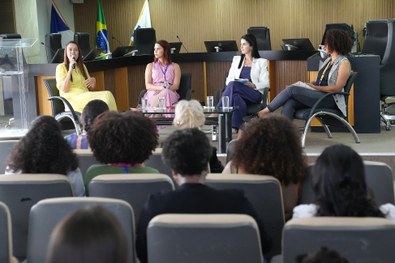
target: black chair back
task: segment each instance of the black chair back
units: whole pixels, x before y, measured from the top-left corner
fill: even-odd
[[[82,57],[84,57],[90,52],[91,48],[90,49],[89,33],[85,32],[76,32],[74,35],[74,41],[79,45],[82,52]]]
[[[154,28],[139,28],[141,29],[137,29],[134,33],[134,43],[133,43],[137,50],[139,55],[153,54],[154,49],[154,45],[156,41],[156,33]]]
[[[60,33],[49,33],[45,35],[45,46],[47,57],[47,62],[50,63],[58,63],[58,61],[54,62],[52,62],[54,59],[55,55],[59,49],[62,49],[61,37],[62,37]],[[62,58],[63,61],[63,52],[61,52]]]
[[[182,73],[181,76],[179,88],[177,91],[180,96],[180,100],[190,100],[192,96],[192,91],[191,87],[192,81],[191,83],[192,74],[190,73]]]
[[[49,97],[58,96],[59,96],[59,91],[56,86],[56,79],[54,78],[49,78],[51,79],[46,79],[45,78],[44,83],[47,89]],[[50,100],[52,112],[52,116],[55,116],[60,113],[65,111],[65,108],[63,103],[59,100]]]
[[[252,27],[248,28],[247,33],[252,34],[254,35],[257,41],[258,50],[271,50],[270,30],[269,29],[269,28],[264,26],[262,27]]]

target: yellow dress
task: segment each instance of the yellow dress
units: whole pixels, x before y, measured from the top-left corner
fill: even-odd
[[[71,82],[70,87],[68,92],[62,92],[61,88],[66,77],[68,71],[65,64],[59,64],[56,68],[56,79],[57,87],[61,96],[67,99],[70,103],[75,111],[82,112],[82,111],[86,104],[93,100],[98,99],[104,101],[109,107],[110,111],[117,111],[117,106],[113,94],[109,91],[98,91],[92,92],[88,89],[84,83],[85,78],[77,66],[72,72],[72,77],[73,81]],[[83,66],[86,73],[89,78],[89,74],[84,64]]]

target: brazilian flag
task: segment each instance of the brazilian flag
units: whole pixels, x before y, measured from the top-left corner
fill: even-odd
[[[105,19],[101,0],[98,0],[98,8],[96,26],[96,44],[97,48],[101,48],[105,54],[110,52],[110,48],[109,44],[108,37],[107,27]]]

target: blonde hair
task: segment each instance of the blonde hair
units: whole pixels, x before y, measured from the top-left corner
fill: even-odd
[[[177,103],[175,110],[175,117],[173,121],[174,126],[178,128],[200,128],[204,125],[205,121],[205,116],[203,110],[203,108],[200,103],[196,100],[182,100]]]

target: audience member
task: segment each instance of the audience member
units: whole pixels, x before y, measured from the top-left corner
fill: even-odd
[[[174,191],[158,193],[150,196],[144,207],[138,224],[136,245],[138,257],[142,263],[147,262],[147,244],[146,233],[148,224],[151,219],[157,215],[167,213],[190,213],[194,214],[207,213],[226,213],[247,214],[253,217],[257,222],[260,232],[262,251],[263,253],[268,252],[271,247],[271,242],[264,229],[263,223],[255,211],[250,203],[240,190],[217,190],[204,185],[205,177],[207,173],[207,164],[210,158],[212,152],[209,140],[203,132],[195,128],[191,129],[187,128],[186,129],[178,130],[171,134],[166,141],[162,152],[164,161],[171,167],[174,179],[179,184],[179,188]]]
[[[340,254],[336,251],[331,249],[329,249],[326,247],[321,247],[320,249],[312,253],[302,255],[298,256],[296,262],[299,263],[348,263],[348,260],[339,255]]]
[[[128,263],[128,242],[122,230],[119,222],[112,213],[99,206],[93,206],[79,209],[66,218],[58,224],[52,233],[50,239],[47,259],[46,263],[89,263],[93,262],[98,263]]]
[[[268,60],[260,57],[255,36],[251,34],[246,34],[241,37],[240,48],[241,56],[234,56],[230,70],[226,80],[226,87],[223,96],[229,96],[230,106],[234,106],[234,111],[232,115],[232,124],[233,128],[238,130],[243,122],[243,118],[247,112],[247,105],[260,103],[262,100],[262,95],[266,86],[267,88],[269,84],[268,71]],[[223,104],[220,99],[217,106],[219,107]]]
[[[166,107],[172,106],[179,101],[179,95],[177,92],[180,84],[181,72],[179,65],[171,61],[171,52],[169,43],[164,40],[160,40],[155,43],[154,50],[154,62],[147,64],[145,72],[145,84],[147,91],[144,96],[144,97],[148,99],[148,107],[158,107],[159,103],[159,98],[164,98]]]
[[[89,92],[94,89],[96,85],[96,80],[94,77],[90,77],[89,73],[83,62],[81,50],[77,43],[71,40],[66,46],[64,53],[64,62],[56,67],[56,82],[61,96],[67,99],[70,103],[75,111],[81,112],[89,101],[96,99],[104,100],[111,111],[118,111],[114,97],[110,91],[101,91]]]
[[[351,50],[352,42],[347,32],[340,30],[328,30],[325,36],[324,45],[325,51],[329,56],[320,67],[316,80],[311,83],[297,82],[289,86],[283,90],[271,101],[269,105],[257,114],[261,118],[283,106],[282,114],[289,119],[294,119],[294,115],[297,110],[303,108],[312,107],[317,101],[330,92],[339,92],[343,90],[351,71],[351,66],[349,61],[346,56]],[[344,95],[337,94],[323,99],[321,106],[328,108],[338,108],[347,117],[345,99]]]
[[[291,218],[293,209],[298,203],[301,185],[306,169],[306,162],[301,145],[300,134],[295,125],[289,120],[283,117],[274,115],[264,119],[254,119],[245,124],[242,134],[236,143],[233,158],[224,169],[223,173],[235,173],[248,174],[271,175],[278,179],[281,184],[282,188],[284,207],[286,219]]]
[[[149,167],[145,167],[143,163],[148,159],[158,144],[158,133],[155,124],[148,118],[137,112],[130,111],[125,113],[105,112],[98,116],[87,132],[89,144],[95,157],[101,164],[92,165],[88,169],[85,178],[86,187],[94,177],[101,174],[130,173],[158,173],[158,170]]]
[[[312,169],[313,181],[313,187],[316,199],[315,204],[303,204],[294,208],[293,218],[321,216],[361,217],[385,217],[391,220],[395,220],[395,206],[391,204],[386,204],[378,207],[369,193],[368,188],[366,183],[364,165],[362,159],[357,152],[348,146],[340,144],[336,144],[326,148],[318,158]]]
[[[8,174],[31,173],[49,173],[66,175],[70,181],[73,189],[74,195],[83,196],[85,192],[81,171],[78,167],[78,159],[62,135],[59,123],[52,116],[39,116],[32,122],[32,126],[28,132],[17,144],[8,157],[7,165],[5,173]]]
[[[87,137],[87,132],[94,120],[97,116],[106,111],[109,111],[108,105],[104,102],[100,100],[92,100],[85,106],[83,111],[81,115],[80,121],[83,126],[83,133],[79,135],[75,133],[66,136],[65,138],[68,143],[72,149],[88,149],[89,145]]]
[[[200,103],[196,100],[182,100],[177,103],[175,110],[175,116],[173,122],[174,126],[181,129],[184,128],[197,128],[201,129],[205,122],[205,117],[204,113],[203,108]],[[217,149],[214,147],[212,147],[212,153],[209,164],[210,164],[210,172],[215,173],[221,173],[224,167],[217,157]]]

